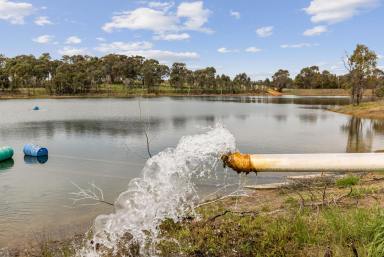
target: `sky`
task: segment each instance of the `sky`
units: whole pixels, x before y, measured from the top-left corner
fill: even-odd
[[[384,69],[384,15],[383,0],[224,0],[188,1],[89,0],[0,0],[0,53],[10,57],[21,54],[33,54],[37,56],[48,51],[55,58],[59,58],[63,55],[86,54],[96,56],[101,56],[111,53],[143,56],[156,59],[163,63],[170,65],[174,62],[185,62],[191,70],[211,66],[215,67],[218,73],[224,73],[232,76],[244,71],[254,79],[263,79],[271,76],[279,69],[288,69],[292,75],[297,74],[303,67],[315,65],[341,75],[345,70],[342,60],[346,53],[351,53],[358,43],[365,44],[379,55],[379,67]]]

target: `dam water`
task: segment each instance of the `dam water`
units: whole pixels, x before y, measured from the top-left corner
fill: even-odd
[[[205,133],[219,122],[236,138],[236,147],[243,152],[262,153],[309,153],[332,152],[372,152],[384,149],[384,122],[379,120],[361,119],[326,111],[326,107],[348,103],[348,98],[342,97],[248,97],[169,97],[141,99],[141,117],[137,98],[119,99],[0,100],[0,146],[9,145],[15,149],[14,159],[0,164],[0,247],[5,247],[41,234],[52,238],[86,230],[98,215],[114,213],[114,209],[107,205],[91,205],[73,204],[71,192],[78,191],[74,184],[87,188],[92,183],[103,189],[105,200],[112,202],[131,185],[133,178],[143,178],[143,168],[148,158],[145,133],[149,136],[150,151],[155,155],[167,148],[176,147],[183,136]],[[239,179],[238,175],[229,171],[225,172],[220,167],[205,178],[194,176],[190,179],[197,196],[202,199],[225,184],[234,185],[229,190],[238,187]],[[34,143],[46,146],[50,152],[49,158],[44,160],[24,158],[22,148],[25,143]],[[286,174],[264,173],[257,175],[251,174],[241,183],[257,184],[281,181]],[[165,184],[169,182],[170,177],[162,176]],[[31,110],[36,104],[40,107],[39,111]],[[218,142],[226,137],[211,138]],[[214,142],[205,139],[212,147]],[[117,235],[122,231],[115,231]]]

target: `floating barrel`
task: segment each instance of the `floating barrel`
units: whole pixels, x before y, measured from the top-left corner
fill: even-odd
[[[14,151],[11,147],[1,147],[0,150],[0,162],[3,161],[10,159],[13,157]]]
[[[26,144],[23,149],[24,154],[28,156],[32,156],[36,157],[41,156],[46,156],[48,155],[48,151],[47,148],[42,147],[37,145],[31,144]]]

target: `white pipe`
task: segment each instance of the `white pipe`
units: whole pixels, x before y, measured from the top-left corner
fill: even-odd
[[[384,153],[338,153],[316,154],[247,154],[235,153],[224,156],[223,160],[226,165],[239,172],[261,172],[265,171],[286,172],[321,172],[326,171],[330,172],[339,171],[348,171],[352,172],[365,171],[384,171]]]

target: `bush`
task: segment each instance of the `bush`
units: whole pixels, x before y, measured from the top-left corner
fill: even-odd
[[[353,186],[358,184],[360,180],[360,178],[355,176],[348,176],[337,180],[336,183],[337,186],[341,188],[344,188]]]
[[[375,93],[376,93],[376,96],[381,98],[384,97],[384,86],[383,86],[379,88],[378,88]]]

